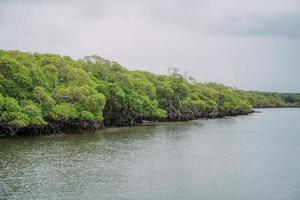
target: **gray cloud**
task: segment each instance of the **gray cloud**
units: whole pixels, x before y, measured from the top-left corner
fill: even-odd
[[[77,58],[90,54],[98,54],[109,59],[115,60],[131,69],[142,69],[160,73],[166,73],[168,67],[175,66],[187,71],[200,81],[215,81],[245,89],[284,91],[299,91],[300,57],[300,5],[298,0],[244,0],[149,0],[90,0],[86,1],[80,0],[43,0],[39,1],[31,0],[26,1],[16,0],[1,0],[0,5],[0,48],[30,51],[49,52],[70,55]]]
[[[300,37],[300,11],[299,13],[295,13],[279,15],[274,14],[272,15],[258,15],[242,17],[230,16],[225,17],[223,21],[220,25],[213,28],[212,33],[226,34],[236,36],[259,36],[282,37],[287,37],[292,39]]]

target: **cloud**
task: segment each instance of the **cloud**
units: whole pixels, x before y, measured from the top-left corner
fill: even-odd
[[[296,13],[294,14],[290,14],[280,15],[273,14],[275,15],[258,15],[241,17],[231,16],[224,17],[224,20],[217,26],[213,27],[210,31],[211,33],[224,34],[243,37],[244,36],[258,36],[281,37],[286,37],[292,39],[300,37],[300,14]]]
[[[131,69],[141,69],[161,73],[166,73],[168,67],[175,66],[187,71],[200,81],[214,81],[246,89],[292,91],[299,91],[300,82],[298,77],[300,60],[300,0],[243,0],[112,0],[26,0],[1,0],[0,5],[0,48],[28,51],[48,52],[69,55],[78,58],[87,55],[96,54],[117,61]]]
[[[146,13],[159,23],[165,23],[166,26],[170,26],[175,25],[188,30],[210,34],[223,34],[237,36],[259,36],[282,37],[294,38],[300,36],[300,3],[296,1],[261,1],[261,2],[253,0],[251,4],[246,1],[237,1],[233,0],[227,1],[217,1],[213,0],[209,1],[180,1],[162,1],[166,4],[157,3],[153,3],[148,6]]]

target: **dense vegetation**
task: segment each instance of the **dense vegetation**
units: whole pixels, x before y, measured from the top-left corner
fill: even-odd
[[[251,112],[254,107],[273,107],[300,106],[300,94],[290,94],[270,93],[239,90],[214,83],[205,84],[196,82],[191,78],[186,78],[175,69],[168,75],[159,75],[142,71],[129,71],[118,64],[104,59],[98,56],[89,56],[76,61],[69,57],[49,54],[27,53],[16,51],[8,51],[0,50],[0,135],[23,135],[86,129],[94,129],[112,125],[117,126],[131,125],[146,120],[188,120],[203,117],[219,117],[227,115],[247,114]]]

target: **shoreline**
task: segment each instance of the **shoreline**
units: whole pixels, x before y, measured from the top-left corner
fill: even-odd
[[[200,119],[214,119],[228,117],[232,117],[239,116],[248,115],[256,112],[253,110],[249,112],[239,111],[231,111],[227,113],[216,112],[206,113],[197,113],[199,114],[193,113],[194,114],[188,113],[184,113],[174,117],[172,113],[163,118],[149,118],[139,119],[133,122],[134,123],[129,123],[121,125],[106,125],[102,122],[95,123],[93,122],[71,121],[65,122],[51,122],[44,126],[30,126],[18,129],[13,132],[8,132],[14,128],[6,128],[7,132],[1,133],[0,135],[0,139],[6,138],[17,137],[31,137],[45,135],[56,135],[72,133],[76,133],[95,132],[99,130],[102,130],[110,128],[118,127],[120,128],[125,127],[129,127],[141,125],[149,123],[166,122],[179,122],[190,121]],[[0,130],[4,130],[4,125],[0,126]]]
[[[93,133],[97,131],[112,128],[132,127],[135,126],[151,124],[161,122],[180,122],[196,120],[201,119],[216,119],[220,118],[229,117],[245,116],[254,113],[260,113],[262,112],[255,109],[269,109],[292,108],[300,108],[300,106],[288,106],[286,107],[255,107],[252,111],[248,112],[240,111],[230,111],[226,113],[216,112],[195,114],[187,113],[182,114],[176,117],[170,117],[171,112],[165,118],[150,118],[140,119],[130,124],[120,125],[106,125],[102,122],[95,123],[95,122],[70,121],[66,122],[51,122],[44,126],[30,126],[21,128],[13,133],[5,132],[0,134],[0,139],[15,137],[30,137],[46,135],[59,135],[71,133],[75,133],[75,134],[91,132]],[[4,127],[5,126],[1,125],[0,130]]]

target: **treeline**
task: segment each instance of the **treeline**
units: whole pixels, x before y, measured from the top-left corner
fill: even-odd
[[[79,60],[74,60],[70,57],[50,54],[28,53],[17,51],[10,51],[0,50],[0,135],[4,136],[13,135],[26,135],[65,132],[74,130],[95,129],[107,126],[127,126],[147,120],[159,120],[163,121],[188,120],[199,118],[220,117],[230,115],[247,114],[252,112],[253,107],[277,107],[300,106],[300,94],[292,94],[270,93],[239,90],[214,83],[205,84],[196,82],[192,79],[188,78],[174,70],[168,75],[159,75],[142,71],[129,71],[117,63],[106,60],[98,56],[89,56]]]

